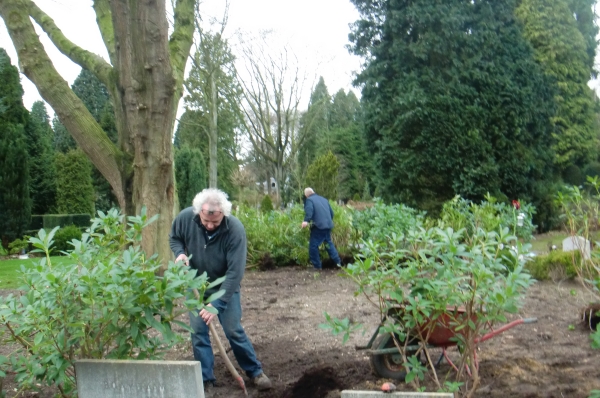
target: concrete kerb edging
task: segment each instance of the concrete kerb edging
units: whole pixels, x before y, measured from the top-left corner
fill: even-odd
[[[412,398],[426,398],[430,397],[437,398],[454,398],[454,395],[451,393],[439,393],[405,392],[397,392],[387,393],[376,391],[367,391],[349,390],[345,390],[341,392],[341,398],[369,398],[384,397],[389,398],[393,397]]]
[[[162,361],[140,360],[101,360],[83,359],[75,362],[78,397],[83,398],[148,398],[152,397],[171,398],[205,398],[199,361]]]

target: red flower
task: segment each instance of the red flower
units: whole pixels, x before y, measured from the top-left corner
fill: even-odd
[[[520,202],[517,200],[512,200],[512,204],[515,209],[518,210],[520,209]]]

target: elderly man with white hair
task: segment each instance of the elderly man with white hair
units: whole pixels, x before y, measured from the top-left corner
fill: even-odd
[[[309,258],[315,270],[322,270],[322,265],[319,252],[319,246],[324,242],[326,243],[329,256],[339,267],[341,264],[341,260],[337,251],[331,239],[331,231],[334,225],[333,221],[334,213],[327,199],[316,194],[312,188],[308,187],[303,191],[306,198],[304,205],[305,217],[301,227],[304,228],[311,225],[309,245]]]
[[[190,312],[190,325],[192,329],[192,343],[194,358],[200,361],[205,388],[215,385],[214,364],[214,357],[209,336],[209,324],[217,316],[238,363],[259,390],[271,389],[271,381],[264,373],[261,365],[256,356],[254,349],[241,324],[242,313],[240,295],[240,284],[244,274],[246,264],[247,246],[245,228],[238,219],[230,214],[232,205],[223,191],[209,188],[197,194],[193,201],[193,206],[182,210],[173,223],[170,235],[170,246],[178,262],[182,261],[196,271],[198,275],[206,272],[210,283],[224,276],[225,280],[221,285],[205,291],[205,299],[220,289],[225,290],[225,294],[210,304],[218,310],[218,316],[203,309],[197,314]]]

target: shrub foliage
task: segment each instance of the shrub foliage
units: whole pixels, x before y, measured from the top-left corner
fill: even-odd
[[[50,233],[40,230],[37,236],[30,239],[30,243],[45,255],[33,268],[21,268],[23,284],[20,295],[0,298],[0,324],[4,330],[3,341],[17,344],[19,348],[8,357],[0,356],[0,378],[10,369],[22,389],[34,389],[40,384],[56,386],[63,397],[76,396],[74,362],[81,358],[102,359],[157,359],[182,337],[172,331],[173,322],[189,330],[186,324],[176,320],[179,315],[192,309],[199,310],[207,303],[220,296],[220,292],[201,302],[195,299],[185,299],[188,288],[198,289],[201,298],[208,285],[205,273],[198,277],[180,264],[171,263],[162,277],[156,276],[161,264],[156,255],[148,255],[140,250],[141,230],[157,218],[148,219],[144,210],[140,216],[126,218],[114,209],[105,214],[101,212],[81,238],[72,241],[73,248],[67,253],[76,263],[56,266],[51,263],[50,254],[58,228],[53,229]],[[180,301],[184,302],[185,309],[176,305]]]

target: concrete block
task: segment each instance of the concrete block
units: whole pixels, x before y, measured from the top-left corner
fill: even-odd
[[[341,393],[341,398],[401,398],[452,398],[455,396],[451,393],[438,393],[430,392],[432,393],[422,392],[400,392],[386,393],[379,391],[369,391],[347,390],[343,390]]]
[[[203,381],[199,362],[195,361],[108,360],[96,360],[84,359],[75,362],[78,397],[85,398],[204,398]]]

